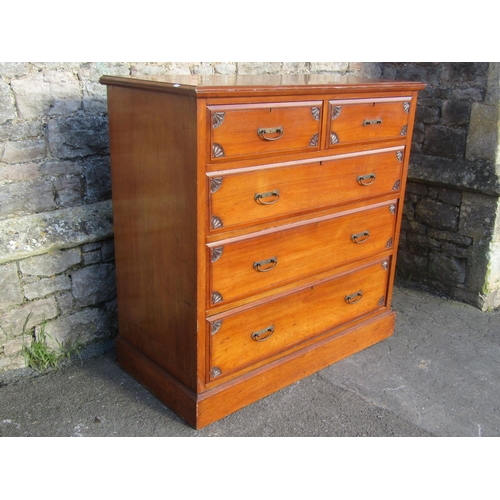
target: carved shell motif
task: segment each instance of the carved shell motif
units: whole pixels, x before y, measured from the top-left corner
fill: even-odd
[[[212,116],[212,124],[213,128],[217,128],[218,127],[223,123],[225,116],[225,112],[214,112]]]
[[[332,120],[336,119],[340,114],[341,112],[342,106],[333,106],[332,111]]]
[[[406,136],[407,134],[407,125],[404,125],[401,131],[400,135],[402,136]]]
[[[213,194],[214,193],[221,187],[223,181],[223,177],[212,177],[210,180],[211,193]]]
[[[312,107],[311,110],[312,115],[315,120],[319,121],[320,119],[320,108],[318,107]]]
[[[225,154],[223,147],[216,143],[214,143],[212,149],[212,154],[214,158],[223,157]]]
[[[410,102],[405,101],[404,103],[403,101],[403,107],[405,112],[408,114],[410,110]]]
[[[309,143],[309,146],[313,147],[318,145],[318,135],[317,133],[313,135]]]
[[[332,132],[331,135],[330,140],[330,144],[335,144],[339,143],[339,139],[336,133]]]
[[[397,151],[396,154],[398,161],[402,162],[403,160],[403,152],[401,151]]]

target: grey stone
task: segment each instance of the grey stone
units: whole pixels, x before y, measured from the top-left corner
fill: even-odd
[[[61,159],[70,158],[83,157],[91,155],[107,155],[109,152],[109,137],[107,125],[107,116],[91,115],[80,113],[68,117],[50,120],[47,129],[47,137],[50,151],[53,156]]]
[[[18,110],[21,118],[26,119],[33,119],[45,114],[49,115],[58,114],[68,114],[77,111],[81,106],[82,95],[79,82],[72,73],[68,72],[54,71],[50,71],[42,73],[37,73],[24,78],[16,80],[12,80],[11,84],[16,100]]]
[[[45,141],[40,139],[27,139],[29,140],[10,142],[6,143],[5,145],[3,154],[0,159],[2,162],[9,163],[20,163],[45,158]]]
[[[465,282],[466,274],[466,267],[464,259],[459,259],[440,253],[431,253],[429,257],[429,271],[433,277],[433,280],[442,283],[453,284]]]
[[[8,357],[12,357],[21,353],[22,349],[25,344],[26,340],[25,340],[23,335],[19,337],[13,338],[7,341],[4,346],[4,354]]]
[[[64,292],[57,295],[56,296],[56,300],[62,315],[66,315],[72,311],[73,307],[73,296],[72,294],[69,290],[68,292]]]
[[[235,75],[236,73],[236,64],[222,63],[220,64],[215,65],[215,73],[225,75]]]
[[[115,240],[110,240],[103,242],[103,244],[101,250],[102,258],[103,262],[110,261],[108,260],[112,260],[115,258],[114,241]]]
[[[9,120],[17,117],[16,109],[14,103],[13,99],[10,93],[10,86],[4,82],[0,80],[0,125],[6,122]]]
[[[109,337],[111,333],[108,318],[105,312],[99,309],[93,308],[88,308],[68,316],[62,316],[45,324],[45,333],[48,335],[50,340],[49,345],[56,346],[58,342],[64,346],[68,347],[76,343],[87,344],[92,341],[100,338]]]
[[[70,207],[82,204],[83,200],[83,191],[82,180],[79,176],[67,175],[69,176],[60,177],[54,180],[54,186],[56,193],[56,203],[58,207]]]
[[[281,69],[281,62],[239,62],[238,65],[238,74],[244,75],[249,74],[278,74]]]
[[[87,266],[98,263],[101,261],[101,254],[100,250],[97,250],[89,252],[83,254],[83,262],[85,266]]]
[[[71,282],[68,276],[64,275],[60,275],[31,283],[24,286],[24,291],[25,297],[29,300],[45,297],[51,294],[59,291],[70,290],[71,288]]]
[[[22,334],[24,329],[27,331],[47,320],[52,319],[59,315],[56,300],[52,297],[48,298],[29,302],[20,307],[9,311],[0,316],[0,326],[8,336],[14,336]]]
[[[443,202],[457,206],[460,206],[462,197],[461,191],[444,188],[440,188],[437,193],[437,197]]]
[[[343,73],[347,71],[348,67],[348,63],[344,62],[310,62],[310,69],[312,73]]]
[[[467,139],[467,159],[473,159],[478,158],[496,162],[498,148],[499,130],[499,114],[498,103],[494,106],[479,104],[474,102],[471,117]]]
[[[15,77],[23,76],[29,74],[29,63],[25,62],[0,62],[0,75],[10,78]]]
[[[111,175],[109,158],[102,159],[100,158],[85,161],[85,171],[86,191],[85,198],[87,203],[93,203],[110,199],[111,197]]]
[[[424,152],[429,155],[443,156],[449,158],[458,158],[463,159],[465,154],[466,134],[466,130],[459,128],[455,128],[439,125],[430,125],[425,132]]]
[[[0,129],[0,141],[19,141],[31,138],[40,138],[44,133],[44,124],[39,120],[30,120],[32,121],[13,122],[5,123]]]
[[[59,249],[70,248],[83,244],[110,238],[113,234],[112,215],[112,206],[110,201],[95,204],[59,210],[42,214],[37,214],[0,221],[0,264],[6,262],[42,254]]]
[[[76,305],[82,307],[96,304],[114,299],[116,296],[116,291],[115,270],[113,264],[99,264],[101,265],[90,266],[74,272],[71,276],[72,278],[72,290]]]
[[[0,166],[0,182],[5,181],[17,182],[21,181],[32,180],[36,179],[39,175],[38,166],[36,163],[23,163],[25,164],[10,165]]]
[[[458,207],[436,201],[424,199],[417,204],[416,213],[417,221],[430,226],[436,229],[447,230],[454,230],[458,228],[458,218],[460,211]]]
[[[84,165],[79,161],[56,161],[49,161],[41,165],[40,170],[42,175],[53,177],[62,175],[67,176],[75,175],[82,176],[84,169]]]
[[[52,182],[40,179],[37,180],[0,185],[0,218],[8,217],[15,214],[20,215],[43,212],[55,209],[56,205],[54,195]]]
[[[496,215],[500,210],[500,198],[481,194],[464,192],[462,203],[460,210],[460,234],[476,239],[490,239],[493,233]]]
[[[28,275],[50,277],[61,273],[67,270],[71,267],[81,262],[81,254],[80,249],[76,248],[66,250],[61,250],[48,253],[44,255],[34,257],[20,261],[19,266],[22,273]]]
[[[445,101],[442,106],[442,123],[449,125],[465,125],[469,123],[471,110],[471,103],[467,101]]]
[[[4,308],[8,306],[20,304],[23,300],[23,296],[21,292],[20,283],[17,271],[17,265],[14,263],[9,263],[0,266],[0,308]]]

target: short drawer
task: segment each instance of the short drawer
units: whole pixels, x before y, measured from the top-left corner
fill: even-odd
[[[297,290],[289,294],[242,311],[208,318],[208,329],[210,337],[210,379],[228,374],[277,354],[306,340],[385,306],[390,265],[388,258],[358,270],[352,273]]]
[[[359,259],[369,257],[392,247],[396,220],[396,202],[386,202],[358,210],[322,217],[299,223],[287,225],[286,229],[278,228],[218,242],[207,245],[210,268],[209,278],[210,286],[210,307],[223,302],[228,302],[295,281],[300,278],[310,276]]]
[[[399,193],[403,161],[403,147],[386,150],[371,151],[349,155],[340,155],[309,163],[282,165],[243,169],[236,172],[226,171],[221,175],[216,173],[210,177],[208,182],[210,205],[210,230],[215,231],[319,209],[386,194]]]
[[[411,101],[411,97],[396,97],[394,98],[356,99],[344,100],[334,100],[329,102],[329,114],[328,147],[331,148],[352,143],[402,138],[406,139]]]
[[[222,106],[209,106],[209,111],[211,135],[210,154],[212,161],[234,160],[240,158],[287,152],[310,151],[315,151],[319,150],[322,102],[314,101],[305,102],[253,104]]]

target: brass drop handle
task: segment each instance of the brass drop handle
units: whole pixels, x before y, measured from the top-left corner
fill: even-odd
[[[360,233],[354,234],[351,237],[351,239],[354,243],[359,244],[366,242],[369,238],[371,233],[367,230]]]
[[[348,295],[345,297],[345,301],[349,304],[354,304],[360,301],[363,295],[362,292],[362,290],[360,290],[354,294]]]
[[[279,200],[280,196],[279,190],[275,190],[273,191],[261,193],[255,193],[254,198],[254,200],[258,203],[262,205],[271,205],[275,203]],[[267,201],[264,200],[267,198],[271,198],[271,200]]]
[[[257,133],[260,138],[264,140],[270,141],[274,141],[279,139],[283,136],[284,130],[282,126],[278,127],[272,128],[258,128]],[[276,137],[270,137],[266,134],[280,134]]]
[[[365,119],[363,123],[363,126],[374,125],[382,124],[382,119],[378,118],[377,119],[367,120]]]
[[[253,267],[256,271],[263,272],[267,272],[274,268],[277,264],[277,258],[276,256],[272,257],[272,258],[256,262],[253,263]]]
[[[261,330],[252,333],[251,336],[252,340],[259,342],[262,342],[269,339],[274,333],[274,325],[270,325],[270,326]]]
[[[363,186],[368,186],[372,184],[373,184],[376,179],[376,177],[375,173],[371,173],[366,175],[360,176],[358,176],[357,179],[358,184],[362,185]]]

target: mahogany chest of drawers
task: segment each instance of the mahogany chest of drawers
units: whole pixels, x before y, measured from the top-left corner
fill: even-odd
[[[393,334],[395,313],[390,309],[396,256],[417,94],[424,84],[331,77],[323,75],[286,76],[210,77],[101,77],[101,83],[107,85],[109,118],[119,324],[116,351],[119,364],[196,429],[202,427]]]

